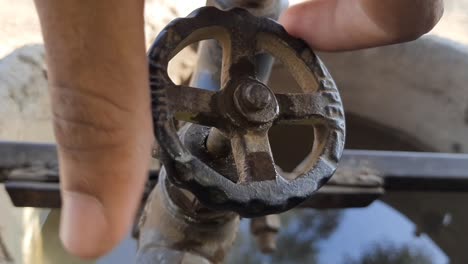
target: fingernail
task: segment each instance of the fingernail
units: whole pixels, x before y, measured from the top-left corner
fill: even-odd
[[[103,252],[103,244],[105,247],[106,234],[108,229],[103,206],[95,197],[89,195],[76,192],[71,192],[63,191],[62,198],[63,203],[62,208],[60,228],[60,238],[66,250],[73,255],[86,259],[92,259],[100,256]]]

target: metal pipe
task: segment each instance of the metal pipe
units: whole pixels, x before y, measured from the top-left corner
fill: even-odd
[[[207,6],[214,6],[223,10],[239,7],[237,8],[243,8],[247,10],[256,16],[263,17],[267,17],[272,19],[277,20],[282,12],[287,8],[289,4],[289,0],[207,0]]]
[[[222,212],[209,210],[199,203],[193,195],[176,187],[167,181],[165,171],[161,170],[160,182],[154,190],[149,198],[141,218],[139,226],[140,230],[139,249],[137,256],[137,263],[184,263],[199,264],[222,263],[235,239],[240,218],[236,214],[229,212]]]
[[[234,241],[239,219],[237,215],[230,212],[215,212],[205,207],[190,193],[177,188],[167,181],[165,171],[161,170],[158,187],[154,190],[152,196],[148,201],[142,217],[140,229],[140,245],[137,263],[221,263],[227,251]],[[221,90],[221,78],[223,50],[215,40],[207,40],[200,43],[198,51],[199,56],[196,68],[191,81],[191,86],[212,90]],[[221,9],[229,9],[235,7],[245,8],[255,15],[269,17],[276,20],[282,11],[287,8],[288,1],[280,0],[247,1],[243,0],[208,0],[207,5],[215,6]],[[257,77],[260,81],[267,82],[274,60],[269,54],[259,54],[257,60]],[[206,142],[208,148],[219,150],[217,154],[223,155],[222,151],[227,141],[220,132],[214,129]]]
[[[327,185],[348,185],[352,187],[362,186],[362,182],[350,181],[354,179],[359,179],[366,175],[374,175],[383,180],[386,191],[401,191],[410,189],[414,191],[435,192],[468,191],[468,154],[435,153],[423,152],[378,151],[360,150],[345,150],[336,174]],[[8,182],[59,183],[57,164],[56,146],[52,144],[14,143],[0,142],[0,183]],[[158,171],[149,171],[149,180],[156,180]],[[208,148],[215,150],[215,145]],[[221,141],[225,140],[221,133]],[[346,177],[338,177],[342,174]]]
[[[229,139],[224,136],[218,129],[214,128],[212,128],[206,140],[206,147],[209,153],[213,156],[217,158],[220,158],[228,156],[231,149]]]
[[[221,75],[223,52],[221,47],[216,40],[207,40],[199,42],[198,55],[197,65],[191,80],[191,86],[211,90],[218,90],[222,88],[220,79]],[[253,14],[257,16],[267,17],[272,19],[277,20],[283,11],[289,6],[289,0],[208,0],[207,5],[216,7],[225,10],[237,7],[246,9]],[[257,78],[262,82],[267,83],[269,78],[274,61],[273,57],[267,54],[259,54],[257,57]]]

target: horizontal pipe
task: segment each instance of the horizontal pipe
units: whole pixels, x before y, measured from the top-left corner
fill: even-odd
[[[318,208],[326,205],[336,207],[361,207],[366,205],[384,192],[412,191],[435,192],[468,192],[468,154],[380,151],[352,150],[345,150],[335,177],[310,200],[305,203],[306,207]],[[41,163],[48,164],[57,164],[56,146],[49,144],[40,144],[8,142],[0,142],[0,182],[6,182],[5,186],[9,192],[14,203],[18,206],[41,207],[60,207],[59,179],[58,170],[54,176],[49,170],[47,176],[39,173],[36,178],[29,170],[24,170],[28,173],[22,176],[21,171],[33,164],[39,168]],[[383,179],[383,186],[365,180],[368,175]],[[158,171],[151,171],[148,176],[150,182],[156,182]],[[341,200],[356,199],[353,203],[341,203],[339,197],[349,197]],[[333,201],[333,204],[327,203],[320,201]],[[48,199],[49,194],[52,198]]]

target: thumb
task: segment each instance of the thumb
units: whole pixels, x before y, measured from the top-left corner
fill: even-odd
[[[60,232],[61,239],[65,247],[70,253],[85,258],[95,258],[108,252],[127,235],[132,224],[143,192],[143,186],[147,176],[148,160],[150,154],[148,140],[135,140],[131,137],[136,137],[140,134],[130,131],[121,133],[128,135],[127,143],[123,140],[115,145],[111,144],[102,144],[103,140],[98,143],[88,139],[91,137],[102,138],[102,133],[111,138],[113,132],[96,131],[88,134],[82,131],[90,128],[73,124],[68,121],[55,121],[57,135],[61,134],[60,130],[65,131],[75,130],[76,136],[88,141],[84,148],[69,145],[63,140],[59,140],[59,154],[61,167],[62,213]],[[67,133],[70,138],[72,133]],[[144,134],[139,136],[144,138]]]
[[[72,0],[54,1],[35,0],[38,11],[45,41],[54,127],[58,146],[63,207],[60,231],[60,237],[66,249],[71,253],[83,258],[96,258],[110,251],[128,233],[141,199],[149,165],[151,148],[153,142],[150,105],[147,63],[145,52],[143,25],[143,0],[123,0],[77,1]]]
[[[89,88],[56,86],[52,84],[50,88],[53,109],[54,127],[58,148],[63,206],[60,233],[61,239],[66,249],[73,254],[85,258],[92,258],[100,256],[108,252],[128,233],[140,202],[144,184],[147,179],[153,139],[150,114],[148,85],[143,79],[139,80],[123,80],[118,84],[108,85],[95,79],[88,87],[99,87],[101,91],[94,91]],[[112,87],[114,91],[106,91],[105,87]],[[121,89],[120,95],[116,96],[115,90]],[[141,64],[146,66],[145,59]],[[103,73],[105,77],[111,73]],[[99,74],[99,69],[93,70]]]

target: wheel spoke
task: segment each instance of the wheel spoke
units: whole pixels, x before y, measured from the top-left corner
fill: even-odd
[[[317,93],[297,94],[276,94],[280,109],[280,113],[276,123],[297,124],[308,124],[325,123],[336,122],[342,120],[344,115],[342,106],[333,96],[333,94],[325,92],[315,92]]]
[[[232,150],[239,178],[238,184],[247,182],[260,181],[274,180],[278,174],[275,167],[267,132],[256,132],[258,133],[236,134],[231,140]]]
[[[255,32],[251,32],[248,34],[239,30],[232,29],[230,36],[230,47],[226,51],[224,65],[223,64],[222,83],[223,85],[227,83],[231,78],[240,78],[247,77],[256,78],[255,60],[257,41],[255,34]]]
[[[185,86],[174,86],[167,89],[167,94],[174,117],[178,120],[209,126],[216,126],[217,123],[221,121],[221,116],[219,112],[216,108],[216,92]]]

